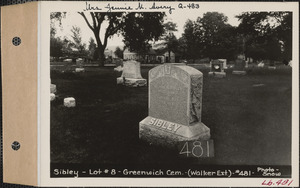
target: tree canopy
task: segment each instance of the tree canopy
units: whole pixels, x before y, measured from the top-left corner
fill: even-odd
[[[163,19],[165,15],[165,13],[157,12],[144,12],[142,13],[130,13],[126,15],[125,23],[122,32],[124,38],[124,42],[126,46],[127,47],[132,51],[138,52],[138,53],[142,54],[149,49],[150,45],[149,46],[149,41],[154,40],[158,40],[161,35],[162,35],[164,31],[163,26]]]
[[[75,56],[77,51],[80,54],[85,54],[95,60],[99,60],[99,64],[103,66],[105,57],[104,52],[108,44],[110,38],[116,35],[121,35],[126,48],[142,55],[147,53],[151,45],[155,44],[156,46],[163,45],[168,52],[173,51],[183,59],[197,59],[201,58],[234,60],[237,54],[241,53],[254,59],[285,60],[285,62],[291,60],[292,56],[292,12],[275,12],[244,12],[237,16],[240,22],[237,28],[227,23],[228,19],[224,14],[216,12],[207,12],[195,20],[187,20],[184,26],[184,32],[178,40],[174,34],[177,30],[177,26],[175,22],[165,21],[165,13],[161,12],[78,12],[86,23],[87,28],[91,29],[94,35],[89,42],[89,46],[83,43],[81,36],[81,28],[73,26],[70,36],[72,38],[57,36],[59,29],[63,30],[62,19],[66,17],[66,13],[62,12],[54,12],[50,14],[50,40],[51,56],[57,58],[64,56]],[[118,56],[121,57],[121,50],[117,50]],[[89,49],[88,53],[86,47]]]
[[[71,46],[75,48],[78,52],[78,54],[85,55],[86,53],[86,45],[82,42],[81,29],[79,27],[75,26],[73,26],[71,30],[72,35],[71,36],[73,40],[71,43]]]
[[[123,49],[122,51],[120,47],[116,47],[115,51],[114,52],[115,55],[119,58],[123,59]]]
[[[104,61],[104,51],[107,46],[108,38],[113,36],[115,34],[123,34],[124,38],[125,45],[132,50],[139,52],[141,52],[146,49],[149,41],[153,39],[157,39],[162,33],[162,25],[163,21],[164,13],[151,12],[139,13],[129,12],[131,13],[117,12],[89,12],[92,21],[91,24],[84,12],[78,12],[83,17],[89,28],[93,31],[96,41],[97,45],[97,49],[99,52],[100,61],[100,65],[103,65]],[[105,31],[103,40],[100,37],[101,33],[101,27],[105,21],[108,25]]]
[[[186,56],[193,59],[206,57],[213,58],[220,58],[233,59],[236,49],[236,40],[235,28],[227,23],[228,18],[224,14],[216,12],[207,12],[202,17],[198,17],[196,21],[188,20],[184,27],[184,32],[183,36],[181,40],[186,42]]]
[[[236,17],[241,21],[238,27],[238,33],[244,37],[245,41],[245,52],[247,56],[250,56],[256,59],[265,59],[276,60],[281,59],[290,60],[292,57],[292,12],[246,12]]]

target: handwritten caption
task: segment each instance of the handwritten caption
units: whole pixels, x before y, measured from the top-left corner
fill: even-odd
[[[135,5],[126,5],[126,3],[123,5],[117,4],[119,5],[115,5],[111,3],[107,3],[106,5],[102,6],[96,5],[95,3],[87,2],[86,1],[84,10],[82,11],[104,11],[108,12],[121,11],[132,11],[145,10],[166,11],[170,14],[171,14],[177,9],[188,10],[195,9],[199,9],[200,5],[196,3],[180,3],[173,5],[175,4],[170,5],[153,2],[150,6],[149,4],[145,5],[144,3],[140,2],[139,2]]]
[[[264,180],[262,183],[262,185],[267,186],[290,186],[292,184],[293,180],[291,179],[280,179],[276,181],[274,181],[271,179],[269,180]]]

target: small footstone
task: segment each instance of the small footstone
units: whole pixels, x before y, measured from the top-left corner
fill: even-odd
[[[54,84],[50,84],[50,93],[55,93],[56,91],[56,85]]]
[[[56,97],[54,93],[51,93],[50,96],[50,101],[56,100],[55,99]]]
[[[232,71],[232,74],[239,75],[246,75],[247,74],[246,71],[239,71],[236,70]]]
[[[72,97],[67,97],[69,98],[65,98],[64,101],[64,106],[67,107],[75,107],[76,105],[75,99]]]
[[[85,69],[83,68],[75,68],[75,72],[85,72]]]

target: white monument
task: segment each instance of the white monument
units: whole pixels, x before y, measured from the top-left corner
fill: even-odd
[[[117,78],[117,84],[123,84],[127,86],[135,87],[142,86],[146,86],[147,84],[147,80],[142,78],[140,70],[140,62],[138,62],[134,60],[130,60],[123,63],[123,72],[121,76],[122,77]]]

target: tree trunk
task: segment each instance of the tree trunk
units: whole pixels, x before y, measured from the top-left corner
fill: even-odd
[[[100,39],[99,32],[95,31],[94,30],[94,35],[96,39],[97,44],[97,48],[99,55],[99,66],[103,67],[104,65],[105,57],[104,53],[106,46],[103,46],[103,45]]]
[[[104,50],[100,48],[99,49],[99,66],[103,67],[104,65],[105,59]]]

